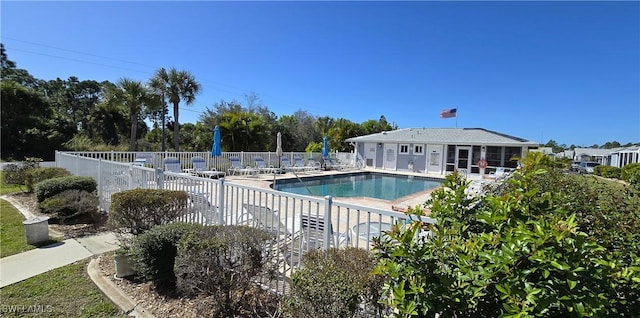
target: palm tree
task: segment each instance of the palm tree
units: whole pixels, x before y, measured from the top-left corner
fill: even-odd
[[[154,97],[142,82],[126,78],[121,78],[115,87],[111,88],[108,93],[107,102],[112,105],[115,104],[122,105],[128,113],[131,126],[130,127],[130,138],[129,151],[135,151],[136,149],[137,134],[139,118],[145,106],[154,104]]]
[[[196,81],[194,76],[189,71],[179,71],[172,67],[167,71],[164,67],[157,70],[150,81],[150,86],[159,94],[165,98],[173,105],[174,119],[174,148],[177,153],[179,150],[179,104],[182,99],[188,106],[194,102],[196,94],[198,94],[201,88],[200,84]]]

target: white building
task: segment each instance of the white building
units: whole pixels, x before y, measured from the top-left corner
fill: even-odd
[[[610,149],[608,154],[603,157],[603,164],[604,164],[620,168],[628,164],[640,162],[640,146],[634,146],[628,147],[614,149]]]
[[[538,150],[539,143],[524,139],[480,128],[409,128],[350,138],[346,140],[354,145],[356,157],[364,161],[365,166],[378,169],[402,171],[411,171],[435,174],[444,174],[457,170],[466,169],[469,173],[486,174],[493,171],[498,167],[517,168],[517,162],[514,158],[522,157],[527,151]]]

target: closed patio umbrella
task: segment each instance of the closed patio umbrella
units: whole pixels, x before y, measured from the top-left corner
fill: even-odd
[[[277,141],[276,154],[278,158],[279,168],[280,166],[280,160],[283,154],[281,137],[281,133],[279,131],[277,134]]]
[[[212,157],[217,157],[221,156],[221,139],[220,134],[219,127],[216,125],[213,131],[214,132],[212,148],[211,153]]]
[[[326,166],[326,161],[328,160],[329,154],[328,137],[326,136],[325,135],[323,139],[322,158],[322,168],[324,169]]]

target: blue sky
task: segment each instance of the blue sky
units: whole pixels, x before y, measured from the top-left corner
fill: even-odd
[[[594,2],[590,1],[542,2],[497,1],[493,2],[442,2],[422,1],[400,2],[167,2],[93,2],[26,2],[2,1],[0,32],[9,58],[38,78],[45,79],[76,77],[82,80],[117,81],[121,76],[146,81],[159,67],[174,67],[192,72],[204,87],[194,104],[181,108],[180,123],[195,122],[202,111],[220,100],[244,102],[244,94],[258,94],[263,105],[279,116],[304,110],[314,115],[349,119],[358,123],[383,116],[401,128],[436,127],[480,127],[543,143],[551,139],[560,144],[586,146],[612,141],[640,143],[640,2]],[[448,108],[458,108],[458,118],[439,119],[439,111]]]

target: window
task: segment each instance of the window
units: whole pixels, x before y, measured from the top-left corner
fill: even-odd
[[[505,162],[504,165],[505,167],[516,168],[518,163],[517,158],[521,157],[521,153],[522,149],[521,147],[505,147],[505,159],[504,157]]]
[[[401,144],[400,147],[399,153],[402,154],[408,154],[409,152],[409,145],[407,144]]]
[[[481,158],[481,146],[473,146],[472,151],[472,165],[476,165],[477,163]]]
[[[423,154],[423,146],[421,145],[415,145],[414,148],[414,154]]]
[[[502,165],[502,147],[488,146],[486,152],[486,159],[488,163],[488,166],[495,167],[501,167]]]
[[[455,154],[456,146],[454,145],[448,145],[447,149],[447,153],[446,162],[449,163],[455,163]],[[453,171],[453,167],[452,170],[450,171]],[[449,171],[448,169],[447,171]]]

